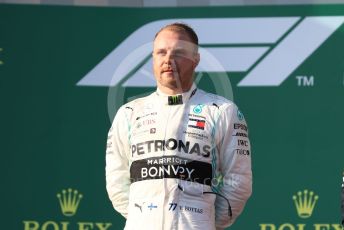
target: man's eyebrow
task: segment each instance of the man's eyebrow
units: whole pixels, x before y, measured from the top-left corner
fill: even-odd
[[[171,48],[171,52],[175,53],[176,52],[185,52],[189,50],[190,49],[188,49],[185,47],[176,47],[172,49]],[[164,51],[164,52],[168,50],[169,49],[163,48],[156,48],[152,51],[155,52],[159,52]]]
[[[178,47],[172,50],[176,51],[186,51],[187,49],[183,47]]]
[[[165,51],[167,49],[163,48],[158,48],[154,49],[154,51]]]

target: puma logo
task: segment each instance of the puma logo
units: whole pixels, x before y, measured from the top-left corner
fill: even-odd
[[[141,206],[136,203],[135,202],[135,207],[139,208],[142,214],[142,206]]]

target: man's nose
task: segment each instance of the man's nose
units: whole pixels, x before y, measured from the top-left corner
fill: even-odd
[[[174,58],[172,54],[173,53],[168,52],[165,56],[165,57],[164,61],[169,64],[171,64],[171,63],[174,59]]]

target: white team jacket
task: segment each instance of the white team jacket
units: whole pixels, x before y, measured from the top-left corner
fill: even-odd
[[[108,136],[106,159],[106,179],[108,195],[115,209],[127,218],[125,230],[147,229],[175,229],[182,230],[205,229],[209,230],[230,226],[241,212],[252,191],[251,152],[247,127],[244,117],[234,103],[222,97],[207,93],[197,88],[194,84],[191,89],[179,96],[168,96],[158,90],[150,95],[130,102],[122,106],[117,112]]]

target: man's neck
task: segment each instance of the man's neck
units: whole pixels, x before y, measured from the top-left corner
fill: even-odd
[[[174,95],[181,94],[190,90],[192,86],[192,83],[189,87],[185,88],[176,88],[168,87],[160,85],[157,86],[159,90],[163,93],[167,95]]]

